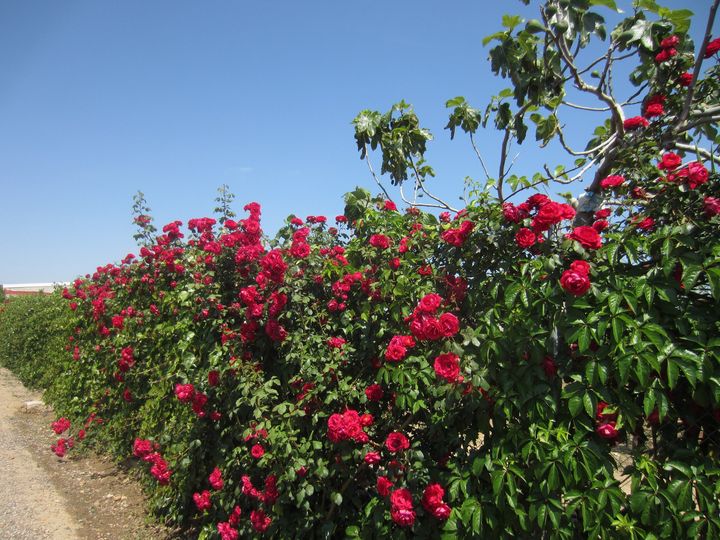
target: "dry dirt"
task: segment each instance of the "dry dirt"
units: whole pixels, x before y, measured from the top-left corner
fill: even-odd
[[[73,540],[77,539],[162,540],[186,538],[187,536],[150,522],[146,515],[146,500],[138,483],[110,461],[93,455],[81,455],[71,450],[65,458],[57,458],[50,450],[50,444],[57,438],[50,428],[50,423],[55,419],[52,411],[43,405],[26,411],[24,406],[28,401],[41,400],[41,394],[27,390],[8,370],[0,367],[0,477],[5,484],[0,497],[0,539],[26,540],[33,539]]]

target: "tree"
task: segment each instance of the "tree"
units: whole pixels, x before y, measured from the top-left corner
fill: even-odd
[[[600,184],[602,179],[620,170],[641,167],[664,150],[688,152],[715,163],[719,163],[717,122],[720,118],[718,68],[715,62],[706,70],[707,60],[717,53],[717,40],[712,41],[711,31],[718,8],[718,0],[713,1],[706,13],[702,40],[696,48],[688,34],[692,13],[689,9],[670,10],[651,0],[634,0],[629,14],[608,33],[602,10],[620,12],[615,0],[549,0],[540,6],[538,19],[524,20],[518,16],[505,15],[502,22],[504,29],[485,38],[483,44],[495,43],[490,52],[491,70],[513,84],[492,98],[484,110],[473,107],[462,97],[451,98],[446,104],[451,110],[447,127],[452,138],[459,129],[467,134],[484,172],[486,189],[492,188],[501,203],[528,189],[555,184],[585,184],[585,195],[581,198],[576,223],[587,224],[604,199]],[[453,209],[448,203],[433,196],[427,189],[427,181],[436,174],[424,159],[427,142],[432,138],[407,103],[401,101],[385,114],[365,109],[354,119],[356,143],[373,176],[387,195],[370,162],[370,151],[379,148],[382,156],[381,174],[387,173],[407,205]],[[544,168],[531,178],[511,174],[514,161],[510,154],[511,144],[523,144],[532,126],[539,145],[559,144],[574,162]],[[474,140],[478,129],[491,122],[502,134],[496,173],[490,171]],[[589,117],[583,125],[597,125],[588,135],[584,147],[567,138],[565,118],[569,110]],[[626,118],[626,111],[633,105],[642,105],[642,119]],[[628,81],[621,83],[617,73],[629,72]],[[412,184],[412,197],[405,197],[407,183]]]

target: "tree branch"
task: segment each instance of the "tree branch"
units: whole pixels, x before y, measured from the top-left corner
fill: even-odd
[[[392,200],[385,188],[380,181],[375,172],[373,168],[369,157],[369,153],[366,144],[363,145],[363,150],[365,154],[365,159],[372,176],[385,195],[388,200]]]
[[[712,35],[712,29],[720,0],[714,0],[709,13],[704,36],[702,44],[697,54],[696,60],[694,65],[691,84],[688,89],[681,113],[678,117],[675,126],[681,126],[687,120],[694,95],[697,80],[699,76],[706,49]]]

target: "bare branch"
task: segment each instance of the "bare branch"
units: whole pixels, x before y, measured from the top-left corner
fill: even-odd
[[[580,105],[576,104],[566,101],[561,101],[562,104],[575,109],[587,111],[600,112],[607,112],[611,110],[610,107],[605,107],[599,108]]]
[[[474,136],[472,132],[470,132],[470,140],[473,148],[480,162],[487,180],[490,180],[491,178],[485,163],[475,143]]]
[[[372,176],[385,195],[388,200],[392,200],[385,188],[380,181],[373,168],[369,157],[369,153],[366,144],[364,144],[363,149],[365,156],[366,162],[370,171]]]
[[[455,212],[459,211],[452,207],[444,201],[431,193],[425,188],[423,180],[411,155],[408,157],[416,179],[416,195],[418,186],[421,191],[439,204],[440,205],[418,203],[414,202],[412,206],[421,206],[443,208]]]
[[[688,144],[677,142],[672,142],[672,146],[677,149],[695,153],[700,156],[704,158],[712,161],[717,164],[720,164],[720,156],[713,154],[708,150],[704,148]]]
[[[559,125],[557,129],[561,144],[566,151],[570,154],[574,156],[586,156],[597,152],[601,150],[605,147],[610,145],[614,142],[616,138],[616,134],[611,135],[608,139],[602,142],[596,146],[588,150],[582,151],[577,151],[573,149],[566,143],[563,131]]]
[[[714,0],[709,13],[705,33],[702,44],[697,54],[696,60],[694,65],[691,84],[689,85],[682,111],[678,117],[675,126],[681,126],[687,119],[694,96],[695,89],[697,80],[699,76],[707,46],[712,36],[712,29],[720,0]]]

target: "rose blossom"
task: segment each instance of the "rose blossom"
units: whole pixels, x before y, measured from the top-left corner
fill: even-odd
[[[434,363],[434,369],[437,376],[443,378],[449,382],[452,383],[457,381],[460,371],[458,354],[450,353],[445,353],[436,357]]]
[[[210,494],[209,490],[205,490],[200,493],[194,493],[193,498],[197,508],[201,512],[207,510],[211,507]]]
[[[524,249],[528,248],[535,244],[537,237],[535,233],[531,229],[523,227],[518,230],[515,236],[515,240],[518,246]]]
[[[715,54],[720,50],[720,38],[716,38],[708,43],[705,52],[705,59],[709,58]]]
[[[601,437],[605,439],[612,440],[616,439],[618,437],[619,433],[616,427],[616,422],[611,421],[598,424],[596,428],[596,433]]]
[[[704,198],[704,202],[703,204],[705,214],[709,217],[712,217],[720,214],[720,199],[713,197],[708,196]]]
[[[569,234],[565,236],[568,238],[577,241],[586,249],[600,249],[602,242],[600,235],[593,227],[585,226],[578,226]]]
[[[662,170],[666,170],[670,171],[675,169],[682,164],[682,158],[678,155],[672,152],[667,152],[662,155],[661,161],[658,165],[658,169]]]
[[[647,119],[641,116],[638,116],[629,118],[624,121],[623,126],[626,130],[635,130],[640,128],[649,126],[649,123]]]
[[[621,186],[624,183],[625,179],[622,175],[611,175],[601,180],[600,185],[602,189],[609,189]]]
[[[382,388],[379,384],[372,384],[366,388],[365,393],[366,396],[369,401],[380,401],[383,397],[384,394]]]
[[[591,284],[588,273],[571,268],[565,271],[564,271],[560,279],[560,284],[565,291],[575,296],[581,296],[587,292],[590,288]]]
[[[209,482],[213,489],[217,490],[221,490],[224,486],[224,482],[222,478],[222,474],[219,468],[215,466],[215,468],[212,472],[209,477]]]
[[[389,495],[391,489],[395,484],[385,476],[378,476],[376,485],[378,493],[381,497],[385,497]]]
[[[409,441],[405,435],[399,432],[391,432],[387,437],[385,443],[386,448],[392,453],[396,453],[400,451],[405,450],[409,448]]]

